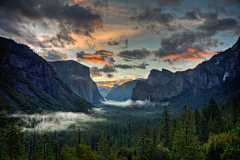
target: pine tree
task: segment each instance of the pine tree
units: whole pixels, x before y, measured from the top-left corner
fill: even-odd
[[[156,128],[153,128],[152,137],[153,142],[153,146],[156,147],[157,145],[157,133]]]
[[[98,150],[103,156],[107,156],[108,154],[108,142],[106,136],[101,135],[98,142]]]
[[[46,160],[51,160],[53,159],[52,154],[52,148],[50,140],[47,134],[44,134],[39,141],[38,146],[39,146],[38,150],[39,156],[40,154],[41,159]]]
[[[196,128],[195,135],[199,137],[198,138],[200,141],[199,135],[200,137],[201,123],[201,115],[198,109],[196,107],[193,114],[194,116],[195,124]]]
[[[200,146],[195,135],[195,130],[194,119],[191,112],[187,107],[186,104],[183,108],[183,110],[180,115],[178,123],[178,126],[174,135],[173,145],[172,150],[173,155],[175,159],[203,159],[203,154],[200,148]]]
[[[163,137],[164,143],[167,148],[169,148],[170,134],[170,126],[171,118],[170,120],[171,115],[168,107],[166,106],[164,106],[165,109],[162,115],[162,119],[161,123],[163,124],[161,127],[161,129],[163,133]]]
[[[145,135],[141,135],[143,136],[139,137],[139,139],[137,143],[137,158],[141,160],[146,160],[148,159],[148,155],[147,150],[148,150],[147,141],[146,143],[147,139]]]
[[[231,102],[231,103],[230,107],[231,106],[230,111],[233,127],[235,125],[238,119],[239,116],[240,118],[240,108],[237,98],[234,96]]]
[[[12,159],[21,159],[24,155],[24,151],[23,138],[23,134],[20,129],[18,129],[14,123],[11,123],[7,128],[6,133],[4,137],[4,138],[6,141],[6,149],[8,156]]]
[[[213,98],[212,98],[209,103],[208,107],[209,107],[208,109],[209,113],[208,117],[212,119],[213,123],[216,123],[216,125],[212,126],[215,128],[212,128],[213,132],[215,133],[219,133],[223,131],[223,124],[222,115],[220,109],[218,105]]]

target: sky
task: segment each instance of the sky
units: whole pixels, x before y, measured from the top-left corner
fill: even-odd
[[[19,43],[25,44],[29,46],[38,54],[48,61],[74,60],[90,68],[91,76],[98,85],[106,85],[111,87],[115,84],[121,84],[127,81],[140,78],[146,78],[152,69],[162,70],[162,68],[167,69],[173,72],[186,70],[194,67],[198,64],[209,59],[214,55],[231,47],[237,40],[240,35],[240,0],[134,0],[20,0],[0,0],[0,36],[12,39]]]

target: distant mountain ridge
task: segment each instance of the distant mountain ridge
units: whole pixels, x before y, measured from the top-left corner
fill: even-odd
[[[125,101],[129,99],[131,99],[132,91],[138,81],[142,81],[144,82],[147,80],[143,79],[138,79],[136,80],[129,81],[125,83],[124,83],[121,85],[112,90],[111,91],[106,97],[107,100],[121,101]]]
[[[111,91],[119,86],[118,84],[114,84],[114,85],[115,86],[111,87],[100,85],[98,85],[98,89],[100,93],[102,96],[103,97],[105,98]]]
[[[240,36],[238,40],[231,48],[219,53],[215,55],[209,60],[203,62],[193,69],[189,69],[185,71],[173,73],[164,69],[162,71],[152,70],[149,75],[146,83],[142,82],[138,82],[132,92],[131,100],[143,100],[148,99],[150,93],[151,95],[151,102],[160,102],[164,98],[170,98],[179,95],[184,92],[188,92],[189,93],[184,95],[196,95],[202,93],[206,90],[216,86],[221,86],[227,79],[232,78],[236,78],[240,73]]]
[[[94,106],[83,99],[74,94],[70,88],[58,78],[56,73],[50,64],[41,57],[35,53],[27,46],[22,44],[18,44],[12,40],[0,37],[0,67],[1,71],[0,76],[0,96],[8,100],[11,104],[15,105],[19,109],[27,112],[31,112],[43,110],[56,110],[77,111],[88,112]]]
[[[67,60],[69,61],[63,61],[49,62],[49,63],[53,68],[56,72],[58,77],[65,83],[70,87],[73,92],[82,98],[91,103],[97,104],[104,100],[100,93],[99,92],[96,83],[91,79],[90,75],[90,71],[89,67],[83,65],[77,62],[72,60]]]

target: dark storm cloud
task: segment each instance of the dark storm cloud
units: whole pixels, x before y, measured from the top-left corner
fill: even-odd
[[[104,65],[105,66],[101,68],[94,66],[90,68],[90,72],[92,77],[95,77],[102,76],[102,73],[107,73],[107,76],[110,78],[114,76],[111,74],[113,76],[109,77],[108,74],[115,72],[117,72],[117,71],[114,66],[110,65],[106,65],[108,64]]]
[[[116,41],[112,40],[108,42],[108,45],[111,46],[120,45],[121,41],[122,40],[118,41]]]
[[[215,0],[208,0],[208,6],[209,8],[213,8],[213,7],[217,5],[215,4],[219,4],[223,6],[228,6],[235,5],[240,3],[239,0],[221,0],[223,1]]]
[[[234,30],[238,28],[238,23],[235,19],[231,18],[226,18],[222,19],[208,20],[206,20],[202,23],[204,24],[198,26],[197,29],[198,29],[205,32],[205,33],[210,37],[214,35],[218,32],[221,31]]]
[[[161,11],[163,10],[159,8],[152,8],[146,7],[143,12],[139,13],[137,14],[139,15],[133,16],[129,19],[139,22],[149,23],[150,22],[156,22],[160,24],[162,24],[166,26],[170,24],[168,23],[171,22],[173,20],[174,16],[173,14]]]
[[[207,42],[206,46],[207,45],[209,47],[217,47],[218,43],[218,40],[216,39],[208,39]]]
[[[182,19],[195,20],[199,20],[199,18],[197,16],[197,12],[193,11],[189,11],[187,12],[186,12],[184,16],[183,15]]]
[[[128,44],[128,39],[124,39],[126,40],[122,40],[116,41],[114,40],[110,40],[108,43],[109,46],[115,46],[123,44],[121,45],[123,45],[122,48],[127,48],[129,43]]]
[[[173,61],[170,59],[164,59],[163,62],[166,62],[170,64],[171,65],[173,65]]]
[[[197,33],[187,30],[184,31],[178,34],[173,34],[169,37],[163,38],[161,41],[161,48],[157,50],[152,51],[151,54],[154,54],[157,58],[164,59],[164,62],[168,62],[170,64],[174,64],[172,63],[177,62],[180,60],[186,60],[201,59],[205,56],[215,54],[206,52],[204,46],[213,46],[217,45],[218,41],[210,39],[206,39],[209,41],[205,42],[203,41],[203,37],[199,37],[198,33]]]
[[[93,2],[93,6],[96,8],[108,8],[109,4],[108,0],[94,0]]]
[[[138,60],[147,58],[150,54],[150,51],[144,48],[140,49],[130,50],[123,51],[120,51],[119,54],[116,54],[122,58],[126,59],[127,60],[131,60],[136,59]]]
[[[78,52],[76,53],[76,57],[78,60],[79,61],[83,61],[97,63],[105,63],[103,64],[107,63],[111,64],[115,62],[114,58],[111,56],[115,55],[111,52],[104,50],[100,50],[96,51],[97,52],[90,54],[92,53],[85,53],[84,51]]]
[[[22,37],[34,45],[41,42],[37,39],[36,35],[32,34],[28,37],[23,35],[28,34],[30,27],[26,27],[27,25],[32,26],[38,26],[47,29],[52,25],[57,26],[57,32],[55,36],[45,36],[43,43],[48,43],[53,46],[60,47],[64,47],[65,44],[74,44],[75,40],[71,36],[72,33],[86,36],[91,37],[91,33],[95,32],[95,28],[101,27],[103,22],[101,16],[93,11],[90,7],[86,8],[82,7],[78,5],[69,5],[63,0],[23,0],[25,1],[14,0],[2,1],[0,3],[0,34],[5,33],[11,37]]]
[[[104,67],[103,68],[99,68],[99,71],[102,72],[106,73],[117,72],[114,66],[110,65],[106,65],[108,64],[104,65]]]
[[[147,68],[145,67],[150,65],[148,64],[143,63],[139,65],[135,65],[121,64],[115,64],[114,66],[115,68],[126,69],[137,69],[135,68],[141,69],[145,69]]]
[[[58,51],[53,50],[49,50],[51,51],[39,52],[37,53],[45,59],[45,60],[50,61],[57,61],[66,60],[68,57],[66,53],[62,53]]]
[[[107,74],[108,79],[109,78],[112,78],[114,76],[111,74]]]
[[[218,15],[218,12],[212,12],[210,11],[206,13],[202,12],[198,7],[191,7],[191,10],[186,12],[184,16],[182,17],[181,18],[181,19],[194,20],[199,20],[199,18],[202,18],[206,20],[213,20],[217,19]]]
[[[96,47],[97,46],[93,43],[91,43],[86,40],[85,43],[85,45],[89,47],[89,49],[95,49]]]
[[[143,63],[137,66],[135,66],[135,68],[144,69],[145,69],[147,68],[145,67],[150,65],[148,64]]]
[[[94,66],[90,68],[91,77],[101,77],[102,75],[100,72],[98,67]]]
[[[183,1],[185,0],[155,0],[159,5],[160,6],[174,6],[178,5]]]

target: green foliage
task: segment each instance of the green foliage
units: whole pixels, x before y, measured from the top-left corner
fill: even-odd
[[[109,149],[108,142],[106,136],[102,135],[101,135],[98,142],[98,149],[99,153],[103,155],[103,156],[107,156],[109,153]]]
[[[165,109],[162,115],[162,119],[161,123],[162,123],[161,129],[163,133],[161,141],[165,144],[163,145],[167,147],[168,148],[169,148],[170,134],[170,126],[171,118],[170,120],[171,116],[170,111],[168,106],[164,106]]]
[[[23,138],[23,134],[20,129],[19,129],[15,126],[16,125],[12,123],[8,126],[7,126],[6,130],[1,133],[1,137],[3,141],[2,142],[3,152],[4,152],[2,156],[9,157],[7,158],[14,159],[23,159],[24,155],[24,147],[23,143],[24,139]]]
[[[170,160],[171,158],[170,150],[167,148],[162,147],[161,145],[157,145],[155,149],[154,150],[153,159],[156,160]]]
[[[240,118],[239,120],[236,124],[236,129],[232,129],[229,133],[231,137],[232,136],[234,137],[227,143],[225,148],[223,154],[221,154],[221,158],[223,159],[227,159],[227,160],[229,159],[240,160]]]
[[[174,137],[172,151],[173,157],[176,159],[203,159],[203,155],[201,151],[201,148],[198,141],[197,142],[197,138],[195,135],[195,130],[194,119],[191,112],[187,106],[184,106],[182,111],[178,120],[178,126],[175,132]]]
[[[216,134],[212,134],[210,135],[207,143],[205,144],[204,145],[204,149],[206,157],[206,160],[219,159],[221,159],[221,155],[224,151],[224,149],[226,145],[233,137],[228,134],[224,132],[225,133]]]
[[[46,134],[45,133],[39,141],[38,144],[39,148],[38,149],[38,153],[40,157],[40,159],[48,160],[52,160],[53,158],[52,153],[52,149],[50,140],[48,135]]]
[[[75,147],[71,148],[66,144],[66,146],[65,144],[63,148],[62,146],[61,153],[61,154],[65,160],[76,160],[77,158],[76,159],[76,154]]]
[[[240,116],[240,106],[238,101],[236,97],[237,96],[234,96],[231,103],[230,108],[231,119],[232,118],[231,120],[233,124],[234,125],[235,125],[237,121],[239,116]]]

